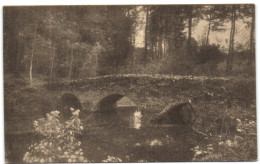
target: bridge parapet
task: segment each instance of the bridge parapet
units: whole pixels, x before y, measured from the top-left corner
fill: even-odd
[[[64,93],[69,92],[78,97],[84,109],[92,110],[96,109],[95,107],[99,104],[102,99],[110,95],[120,95],[129,97],[138,106],[146,108],[158,108],[159,111],[172,102],[177,102],[183,99],[191,99],[193,102],[199,99],[208,103],[209,99],[220,98],[224,94],[230,94],[237,93],[239,91],[233,92],[233,90],[241,89],[241,85],[245,85],[245,90],[252,86],[251,91],[254,90],[255,84],[253,80],[248,79],[241,82],[237,79],[218,77],[213,78],[200,76],[183,76],[161,75],[138,75],[129,74],[125,75],[108,75],[90,78],[76,80],[69,82],[66,81],[53,83],[46,86],[47,88],[60,95]],[[255,97],[254,93],[251,97]],[[252,83],[249,86],[248,83]]]
[[[148,84],[154,83],[158,83],[158,85],[160,85],[164,82],[171,81],[175,82],[176,81],[184,81],[182,80],[196,81],[200,82],[201,81],[228,81],[232,79],[233,78],[220,77],[216,77],[196,76],[189,76],[169,75],[165,75],[157,74],[153,75],[141,74],[123,74],[121,75],[106,75],[102,76],[79,79],[71,81],[62,81],[50,83],[46,85],[47,88],[56,89],[58,89],[64,87],[73,87],[77,88],[83,85],[90,85],[95,86],[100,84],[109,83],[113,86],[113,83],[124,83],[124,82],[141,84],[150,83]]]

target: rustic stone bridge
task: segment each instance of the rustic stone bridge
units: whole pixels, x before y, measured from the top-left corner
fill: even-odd
[[[73,97],[78,99],[80,103],[77,107],[89,111],[108,110],[115,105],[118,100],[125,96],[132,100],[139,108],[146,109],[151,108],[155,110],[161,110],[170,103],[190,100],[194,103],[198,101],[205,101],[205,103],[212,99],[216,98],[220,101],[226,99],[228,94],[232,97],[233,90],[241,89],[240,84],[247,84],[243,82],[234,83],[236,80],[229,78],[212,78],[199,76],[181,76],[159,75],[138,75],[129,74],[125,75],[109,75],[97,77],[82,79],[69,82],[57,82],[47,85],[47,88],[63,100],[63,103],[70,102],[69,98],[62,97],[65,93],[65,95],[69,93]]]

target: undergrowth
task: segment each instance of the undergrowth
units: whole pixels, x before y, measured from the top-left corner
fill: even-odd
[[[216,108],[210,113],[202,112],[201,120],[201,125],[197,125],[198,129],[197,130],[201,131],[207,135],[208,141],[204,143],[198,142],[196,146],[191,149],[194,153],[193,161],[253,161],[257,160],[257,139],[256,126],[255,111],[251,109],[246,109],[235,106],[227,110],[226,108],[222,109]]]

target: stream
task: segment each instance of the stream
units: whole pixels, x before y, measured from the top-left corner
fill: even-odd
[[[135,106],[121,106],[116,108],[116,114],[93,114],[91,117],[83,115],[82,122],[85,130],[81,136],[77,137],[82,143],[81,147],[87,159],[94,162],[101,162],[109,156],[113,156],[119,158],[124,162],[166,162],[187,161],[191,161],[194,153],[189,149],[194,146],[187,141],[189,130],[182,126],[173,125],[161,126],[151,125],[149,122],[149,118],[156,113],[155,112],[144,110],[140,110]],[[6,158],[7,162],[21,162],[24,155],[30,145],[40,140],[42,137],[32,132],[27,133],[11,134],[5,134]]]

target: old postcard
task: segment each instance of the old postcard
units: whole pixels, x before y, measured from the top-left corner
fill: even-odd
[[[253,161],[257,161],[255,46],[255,5],[251,4],[193,5],[132,5],[52,6],[4,6],[3,10],[4,102],[5,150],[5,161],[9,163],[61,163],[112,162],[146,162]]]

